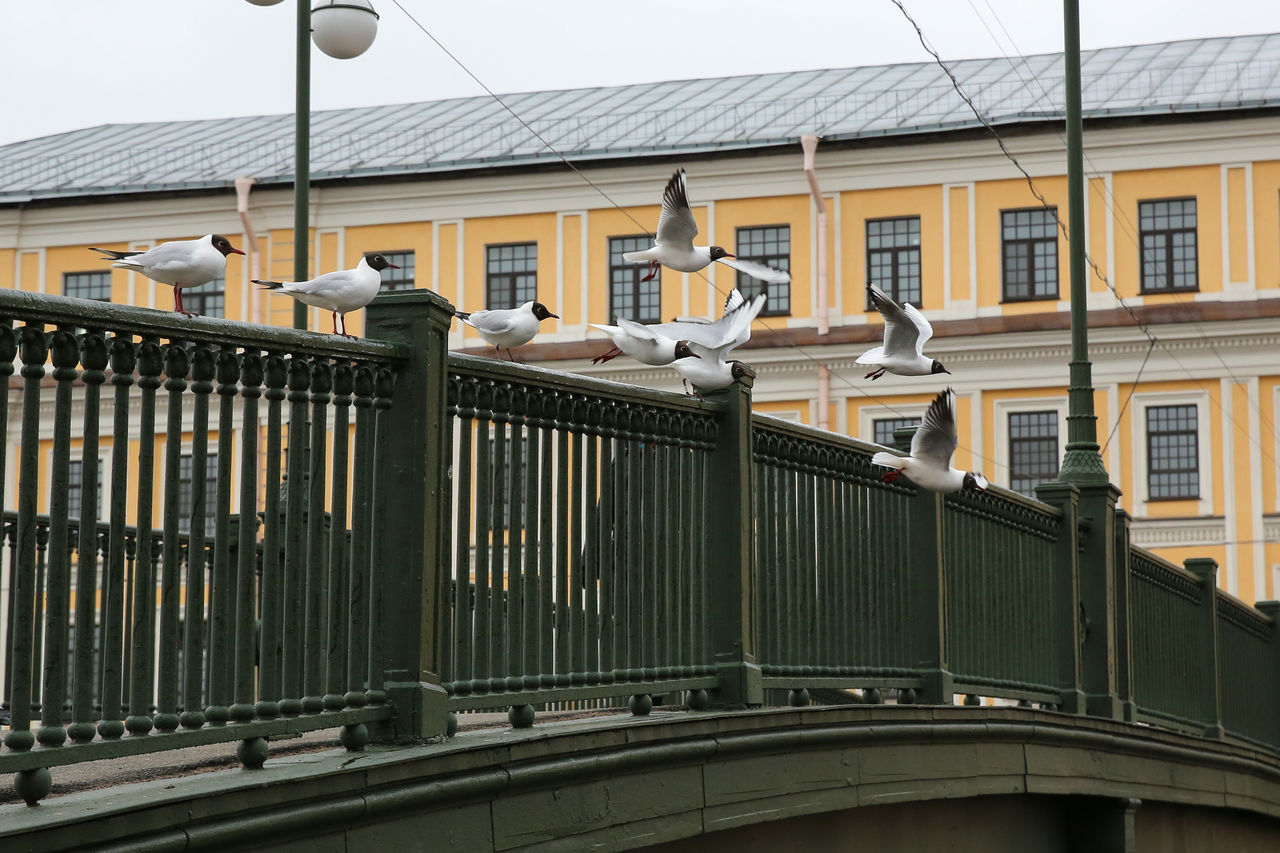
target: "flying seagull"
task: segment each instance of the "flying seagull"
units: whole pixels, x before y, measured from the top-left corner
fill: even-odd
[[[752,261],[740,260],[720,246],[694,247],[693,240],[699,232],[688,202],[685,172],[681,168],[674,173],[664,190],[655,243],[650,249],[623,254],[623,260],[630,262],[649,262],[651,268],[642,281],[652,280],[660,265],[686,273],[696,272],[717,261],[765,282],[774,283],[787,283],[790,279],[789,274]]]
[[[389,263],[383,255],[375,253],[366,253],[355,268],[327,273],[309,281],[299,282],[284,282],[261,280],[252,281],[270,292],[288,295],[305,304],[331,311],[334,333],[350,338],[355,337],[345,332],[345,314],[365,307],[378,293],[382,282],[380,272],[384,269],[399,269],[397,265]],[[339,333],[339,321],[341,317],[341,329]]]
[[[951,467],[951,459],[958,443],[955,412],[955,392],[948,387],[932,401],[912,439],[910,454],[904,457],[888,452],[877,452],[871,459],[872,464],[891,468],[883,476],[884,482],[893,482],[905,475],[920,487],[939,493],[948,493],[968,489],[986,490],[988,482],[980,472],[965,472]]]
[[[951,374],[939,361],[924,356],[922,352],[924,345],[933,335],[932,325],[912,304],[899,305],[876,285],[868,283],[867,288],[870,301],[884,319],[884,344],[861,354],[855,363],[877,366],[863,377],[876,380],[887,371],[898,375],[915,376],[943,373]]]
[[[484,310],[470,313],[464,312],[454,313],[464,323],[476,329],[484,340],[495,347],[495,351],[500,354],[501,349],[506,349],[509,360],[515,361],[510,349],[528,343],[538,332],[540,321],[549,318],[560,319],[540,302],[529,301],[516,308]]]
[[[173,286],[175,299],[175,311],[191,317],[195,315],[184,310],[181,293],[182,289],[204,285],[224,274],[226,257],[231,254],[245,255],[244,251],[234,248],[226,237],[215,233],[194,240],[166,242],[145,251],[119,251],[90,247],[94,251],[101,253],[106,258],[115,261],[111,266],[141,273],[152,280]]]
[[[751,323],[761,311],[766,300],[766,294],[758,294],[748,302],[736,288],[727,297],[723,316],[714,322],[687,319],[658,324],[645,325],[620,319],[617,325],[589,324],[608,335],[614,344],[613,348],[592,359],[593,363],[602,363],[625,353],[647,364],[659,366],[671,364],[674,359],[672,347],[676,341],[685,340],[711,350],[717,350],[731,343],[730,349],[744,343],[750,338]]]

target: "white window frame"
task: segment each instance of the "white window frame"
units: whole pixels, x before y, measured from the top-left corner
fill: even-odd
[[[1131,418],[1131,454],[1133,473],[1134,517],[1148,517],[1150,503],[1162,504],[1171,502],[1167,500],[1151,501],[1149,493],[1147,447],[1147,408],[1177,405],[1195,405],[1197,409],[1197,440],[1200,493],[1196,515],[1201,516],[1213,516],[1213,490],[1215,482],[1212,461],[1210,410],[1211,402],[1208,391],[1204,390],[1136,392],[1130,404]]]

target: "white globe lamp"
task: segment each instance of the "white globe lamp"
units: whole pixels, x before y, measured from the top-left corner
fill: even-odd
[[[376,35],[379,17],[368,0],[325,0],[314,5],[311,10],[312,36],[314,43],[328,56],[339,59],[349,59],[359,56],[371,46]]]

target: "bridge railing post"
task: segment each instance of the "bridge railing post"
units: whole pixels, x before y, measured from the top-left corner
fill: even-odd
[[[1061,689],[1060,709],[1069,713],[1086,713],[1086,704],[1082,666],[1082,631],[1094,630],[1090,623],[1082,624],[1082,574],[1084,570],[1081,537],[1080,489],[1075,484],[1053,481],[1036,486],[1036,497],[1041,501],[1057,508],[1061,513],[1061,528],[1056,550],[1054,592],[1054,636],[1058,638],[1057,662]],[[1110,571],[1105,563],[1087,570],[1093,573]]]
[[[1116,693],[1121,709],[1122,719],[1128,722],[1135,722],[1137,713],[1132,690],[1132,649],[1130,629],[1130,515],[1123,510],[1115,509],[1114,542],[1115,624],[1115,673]]]
[[[1194,641],[1199,653],[1199,665],[1205,692],[1202,698],[1202,719],[1205,723],[1204,733],[1205,737],[1222,738],[1224,734],[1222,719],[1220,675],[1218,665],[1219,631],[1217,609],[1217,587],[1216,578],[1218,567],[1216,560],[1206,557],[1184,559],[1184,568],[1199,579],[1201,584],[1200,617],[1200,631]]]
[[[1271,659],[1270,671],[1261,677],[1264,685],[1258,692],[1264,701],[1274,702],[1278,692],[1277,683],[1280,679],[1280,601],[1269,600],[1258,602],[1253,606],[1272,621],[1273,625],[1270,641]],[[1273,714],[1270,717],[1270,729],[1267,741],[1271,743],[1280,743],[1280,718]]]
[[[408,344],[409,362],[394,373],[390,407],[377,413],[373,488],[373,528],[371,537],[374,571],[373,672],[396,711],[393,736],[420,739],[446,734],[448,715],[445,690],[440,686],[444,640],[443,610],[449,605],[442,578],[448,578],[446,540],[450,453],[447,406],[447,339],[454,307],[433,292],[416,290],[379,295],[367,308],[367,337]]]
[[[954,693],[953,680],[949,667],[946,640],[946,577],[942,546],[942,514],[944,510],[944,497],[919,487],[910,511],[909,536],[912,557],[910,569],[911,579],[912,612],[920,615],[915,625],[916,639],[915,644],[917,665],[924,673],[919,702],[930,705],[952,704]],[[894,447],[902,453],[909,453],[916,426],[907,426],[894,430]]]
[[[710,454],[709,474],[717,495],[707,511],[710,561],[708,565],[710,596],[708,619],[713,660],[720,683],[712,695],[713,704],[726,707],[744,707],[763,704],[762,672],[757,662],[756,594],[753,588],[754,528],[752,499],[754,494],[751,414],[752,380],[748,375],[714,397],[727,401],[727,409],[721,417],[716,445]]]

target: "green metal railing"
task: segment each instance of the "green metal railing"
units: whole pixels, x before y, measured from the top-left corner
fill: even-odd
[[[1002,489],[943,497],[882,479],[870,444],[752,413],[750,379],[706,401],[446,351],[453,308],[433,293],[383,294],[369,306],[364,342],[26,293],[0,292],[0,373],[20,371],[0,411],[0,446],[16,443],[16,506],[6,508],[3,700],[13,717],[0,759],[30,803],[47,793],[51,765],[220,741],[238,741],[246,765],[262,764],[267,735],[333,726],[352,750],[368,737],[422,739],[448,734],[461,711],[507,709],[514,726],[532,725],[537,707],[579,707],[624,699],[640,715],[665,698],[693,707],[756,707],[767,700],[804,704],[817,689],[864,701],[941,704],[986,697],[1237,740],[1280,753],[1278,603],[1249,607],[1216,590],[1214,562],[1190,559],[1183,570],[1130,545],[1127,519],[1110,484],[1043,484],[1032,501]],[[93,489],[83,489],[79,519],[67,517],[72,460],[90,484],[107,449],[101,509]],[[216,479],[191,478],[189,503],[178,488],[185,453],[198,473],[216,453]]]

